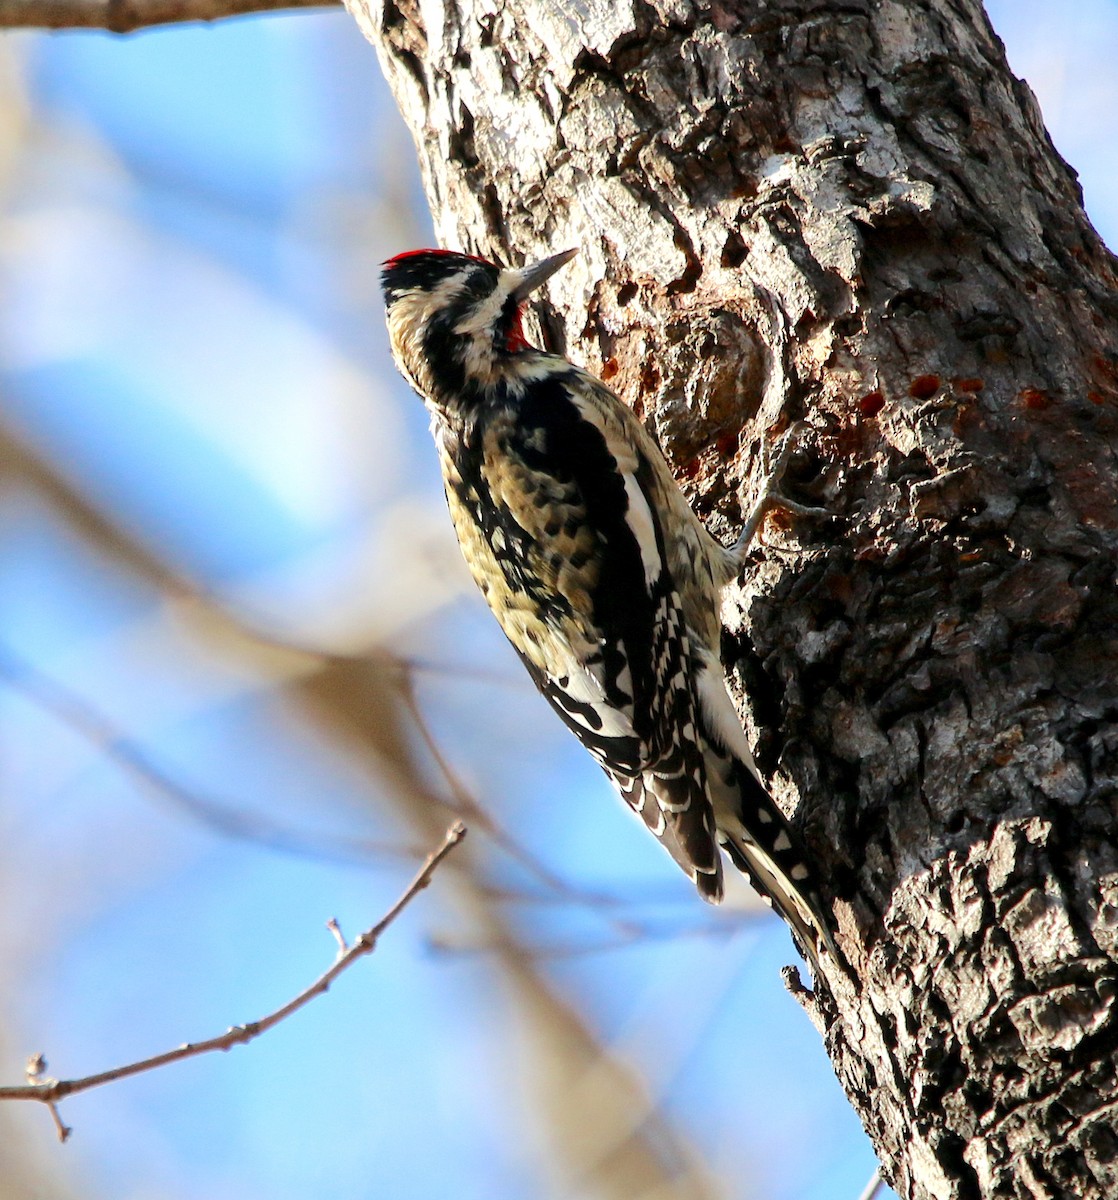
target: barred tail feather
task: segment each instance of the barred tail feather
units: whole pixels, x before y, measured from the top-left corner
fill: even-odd
[[[713,904],[719,903],[723,895],[722,865],[711,812],[703,784],[686,773],[665,773],[646,771],[642,775],[628,776],[607,772],[622,797],[695,884],[702,898]]]
[[[733,706],[719,664],[708,658],[698,672],[701,732],[706,744],[706,772],[719,840],[737,868],[747,875],[758,892],[781,914],[813,959],[822,948],[837,958],[837,953],[805,849],[791,826],[759,780],[746,737]]]
[[[741,761],[731,760],[733,781],[740,797],[739,817],[719,820],[718,827],[721,843],[736,867],[745,874],[756,889],[782,916],[813,960],[824,950],[837,960],[838,954],[808,862],[806,851],[794,831],[749,769]],[[748,826],[768,836],[764,845]]]

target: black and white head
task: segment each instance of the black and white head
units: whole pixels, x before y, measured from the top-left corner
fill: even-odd
[[[572,249],[523,268],[502,268],[486,260],[454,252],[428,249],[404,253],[385,262],[381,276],[392,352],[401,371],[429,405],[444,412],[475,401],[506,377],[514,358],[532,349],[523,336],[522,316],[525,299],[578,252]]]

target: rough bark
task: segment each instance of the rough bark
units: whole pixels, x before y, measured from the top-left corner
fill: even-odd
[[[699,513],[729,538],[761,465],[756,449],[775,426],[803,417],[805,449],[791,471],[796,496],[835,512],[832,522],[774,530],[730,608],[727,652],[746,720],[783,800],[797,811],[834,906],[849,972],[831,970],[809,1006],[892,1184],[903,1197],[1111,1197],[1118,1193],[1115,958],[1118,947],[1118,667],[1115,264],[1084,216],[1074,174],[1053,151],[1031,92],[1013,77],[977,0],[571,0],[386,0],[382,8],[351,0],[413,130],[443,242],[515,261],[578,244],[583,257],[553,284],[546,335],[609,382],[649,422]]]

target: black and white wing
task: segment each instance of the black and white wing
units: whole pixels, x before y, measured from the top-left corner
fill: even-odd
[[[535,383],[518,404],[489,414],[472,433],[482,444],[459,454],[446,433],[441,443],[449,503],[465,556],[491,608],[546,699],[607,773],[623,797],[710,900],[721,898],[722,870],[714,819],[707,791],[703,748],[697,738],[695,649],[687,629],[680,594],[668,571],[659,514],[649,501],[644,476],[653,469],[617,423],[600,421],[593,396],[579,391],[586,377],[570,368]]]

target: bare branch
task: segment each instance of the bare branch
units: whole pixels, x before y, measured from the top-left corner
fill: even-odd
[[[55,1106],[63,1098],[110,1082],[155,1069],[176,1061],[214,1051],[225,1051],[255,1039],[327,991],[336,978],[358,959],[374,950],[381,935],[428,884],[438,866],[465,837],[466,826],[457,821],[447,830],[442,844],[431,853],[403,893],[379,921],[346,947],[335,920],[327,924],[340,947],[332,965],[307,987],[285,1004],[257,1021],[231,1027],[222,1034],[204,1041],[184,1044],[167,1052],[99,1073],[71,1080],[58,1080],[45,1077],[46,1062],[42,1055],[34,1055],[29,1059],[27,1069],[28,1084],[0,1088],[0,1100],[32,1100],[46,1104],[51,1110],[60,1139],[65,1141],[71,1131],[62,1123]]]
[[[173,23],[209,21],[260,12],[341,7],[335,0],[0,0],[0,26],[60,29],[98,29],[123,34],[149,27]]]
[[[36,1053],[29,1056],[25,1068],[25,1076],[29,1085],[40,1086],[45,1082],[49,1082],[45,1077],[47,1063],[44,1056],[40,1053]],[[53,1101],[47,1101],[47,1105],[56,1130],[59,1141],[66,1142],[73,1131],[62,1121],[57,1104]]]

